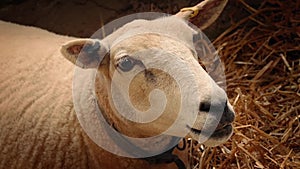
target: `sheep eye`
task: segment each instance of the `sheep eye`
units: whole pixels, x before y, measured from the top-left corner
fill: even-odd
[[[120,58],[117,65],[122,71],[127,72],[131,70],[134,66],[135,64],[135,60],[129,57],[130,56],[125,56],[121,58]]]

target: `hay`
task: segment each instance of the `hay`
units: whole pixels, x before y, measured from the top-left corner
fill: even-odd
[[[192,168],[272,168],[299,168],[300,164],[300,9],[300,1],[266,0],[261,3],[259,7],[253,7],[245,1],[241,0],[239,2],[240,6],[248,11],[251,15],[235,23],[216,39],[214,43],[225,65],[227,81],[227,92],[236,111],[236,117],[234,133],[233,137],[226,143],[219,147],[202,149],[196,142],[192,144],[191,162]]]

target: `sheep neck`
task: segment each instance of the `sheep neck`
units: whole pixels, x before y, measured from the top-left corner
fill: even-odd
[[[178,168],[179,169],[186,169],[185,165],[183,162],[177,155],[173,154],[172,154],[175,148],[176,148],[181,151],[185,149],[185,143],[183,148],[179,148],[178,145],[175,146],[168,150],[163,153],[154,156],[143,158],[140,159],[147,161],[151,164],[155,164],[172,163],[174,162]],[[103,115],[103,116],[109,125],[110,124],[115,130],[115,132],[106,132],[113,141],[121,148],[126,152],[134,156],[135,154],[132,153],[136,153],[130,150],[131,149],[127,147],[134,147],[137,151],[138,149],[137,153],[149,154],[146,151],[137,146],[129,140],[121,135],[115,133],[119,131],[109,122],[104,112]],[[180,142],[178,141],[182,138],[176,137],[172,137],[172,139],[169,144],[171,145],[175,142]],[[105,129],[105,131],[109,131],[108,130],[107,126],[103,125],[103,126]]]

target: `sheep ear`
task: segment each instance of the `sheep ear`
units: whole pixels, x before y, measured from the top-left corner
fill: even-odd
[[[77,66],[78,66],[85,69],[88,68],[96,68],[107,54],[107,49],[99,40],[93,39],[78,39],[67,42],[66,44],[62,45],[61,50],[60,50],[64,57],[70,61]]]
[[[195,25],[202,30],[206,29],[208,27],[215,22],[215,21],[220,15],[224,9],[228,1],[229,0],[205,0],[192,7],[184,8],[183,8],[176,14],[175,15],[184,19],[189,20]]]

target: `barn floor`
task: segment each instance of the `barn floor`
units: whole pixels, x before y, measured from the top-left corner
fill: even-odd
[[[215,46],[224,62],[227,80],[227,92],[237,113],[235,125],[235,133],[228,143],[218,147],[202,149],[198,144],[193,144],[193,150],[190,155],[192,159],[191,164],[196,168],[279,168],[299,168],[300,164],[300,32],[300,0],[264,0],[254,4],[249,0],[231,1],[226,13],[211,27],[205,33],[212,39]],[[0,19],[4,20],[43,28],[59,34],[81,37],[89,37],[102,25],[112,20],[131,13],[147,11],[156,11],[170,13],[175,13],[182,7],[194,5],[197,1],[182,1],[178,0],[162,2],[158,0],[147,1],[143,0],[138,1],[112,0],[106,2],[94,0],[72,0],[68,1],[58,0],[5,0],[0,2]],[[240,11],[244,12],[237,15]]]

